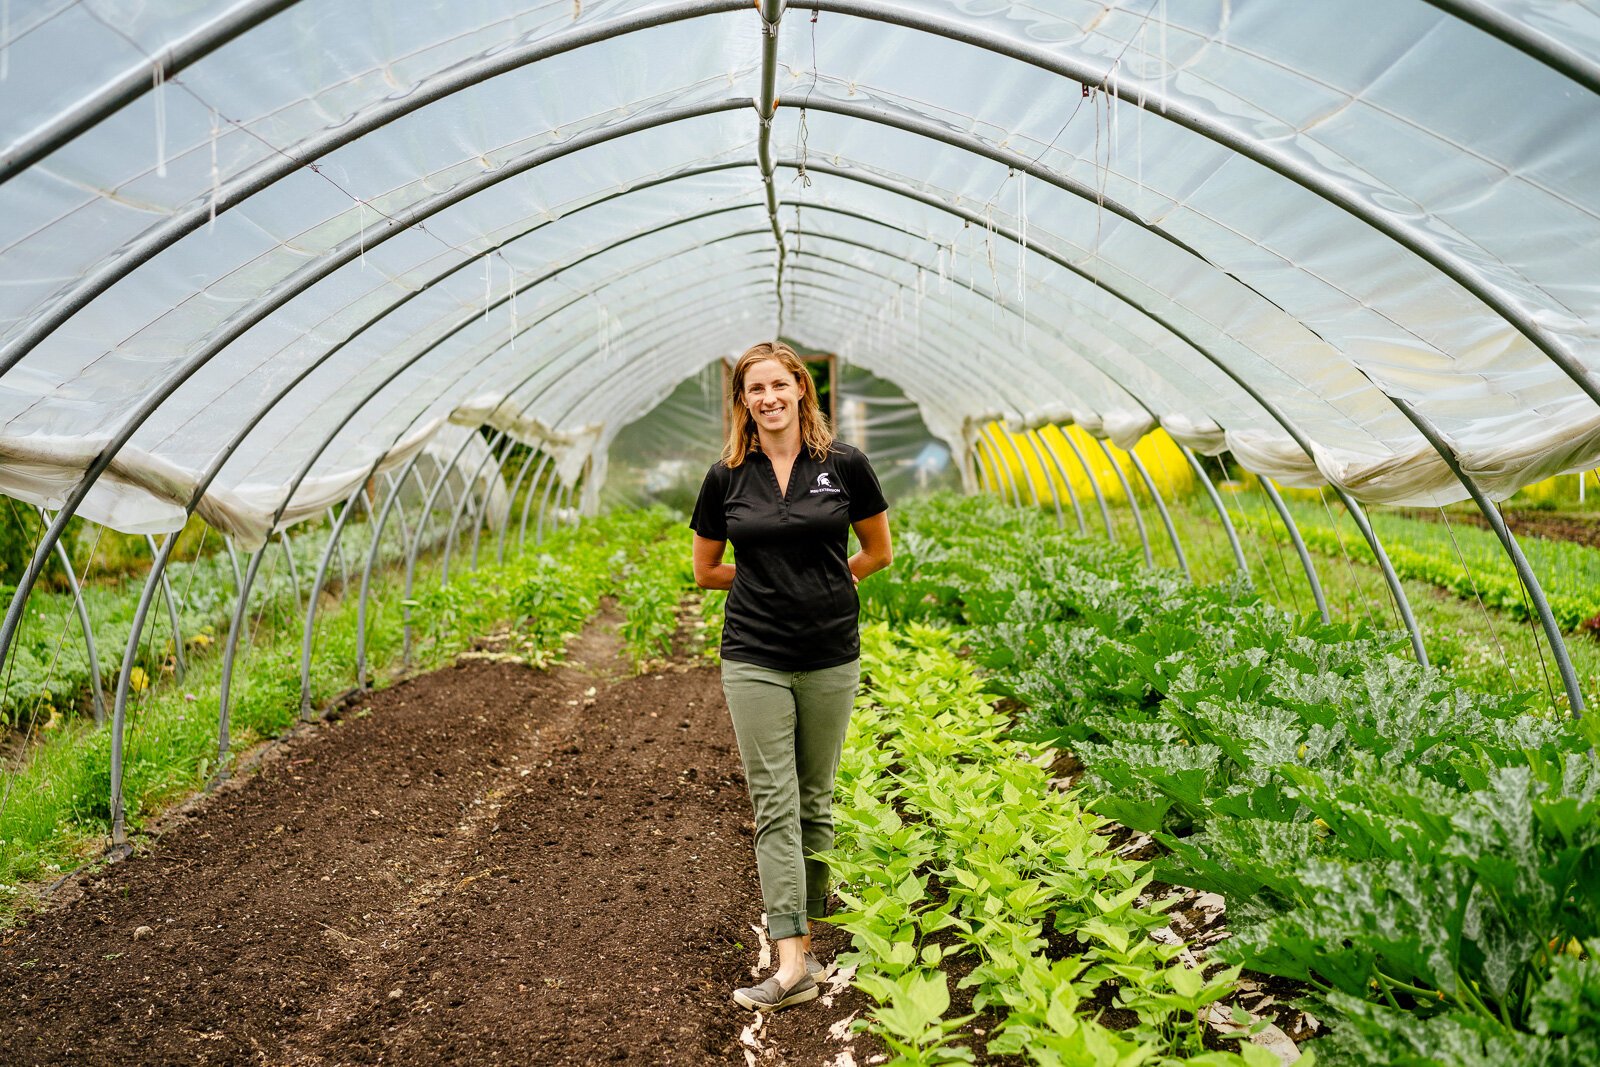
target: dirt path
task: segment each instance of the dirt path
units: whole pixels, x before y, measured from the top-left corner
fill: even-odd
[[[752,979],[760,907],[748,801],[715,670],[677,665],[635,679],[619,656],[614,618],[606,616],[570,649],[571,665],[543,674],[515,664],[472,660],[371,695],[328,724],[281,747],[251,776],[199,806],[140,855],[88,878],[73,901],[0,935],[0,1064],[593,1064],[832,1063],[847,1046],[864,1066],[877,1046],[828,1037],[828,1026],[865,1006],[853,990],[780,1014],[757,1035],[727,993]],[[822,926],[820,944],[837,950],[844,938]]]

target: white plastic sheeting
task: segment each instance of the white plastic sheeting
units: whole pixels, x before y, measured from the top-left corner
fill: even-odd
[[[81,1],[14,5],[1,50],[0,164],[53,128],[74,134],[0,187],[0,491],[55,507],[123,428],[132,432],[81,510],[123,530],[175,529],[200,478],[243,435],[198,507],[207,519],[252,542],[282,507],[285,521],[320,511],[374,467],[399,463],[447,422],[491,425],[555,453],[565,483],[589,470],[592,508],[613,437],[707,363],[781,331],[893,381],[921,406],[928,429],[958,450],[994,415],[1021,427],[1073,420],[1125,447],[1158,424],[1204,452],[1229,447],[1244,465],[1294,486],[1333,481],[1365,500],[1427,505],[1466,495],[1390,397],[1403,398],[1440,431],[1491,496],[1600,459],[1600,405],[1554,358],[1600,382],[1600,97],[1551,66],[1422,0],[1248,0],[868,3],[843,0],[790,8],[779,24],[773,180],[785,250],[782,280],[757,157],[761,19],[748,5],[695,1],[415,5],[299,0],[80,130],[71,124],[101,93],[257,4]],[[1591,0],[1523,0],[1501,6],[1506,18],[1600,71],[1600,8]]]

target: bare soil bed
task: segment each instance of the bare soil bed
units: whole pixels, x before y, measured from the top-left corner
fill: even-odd
[[[757,1035],[728,993],[752,981],[760,907],[748,800],[716,670],[679,663],[633,678],[619,656],[614,617],[604,616],[569,650],[570,665],[542,673],[514,663],[475,659],[355,699],[325,724],[278,744],[256,770],[195,806],[130,859],[84,876],[51,908],[0,934],[0,1064],[746,1064],[828,1064],[846,1048],[864,1066],[880,1048],[868,1038],[829,1037],[866,999],[848,988],[771,1018]],[[825,957],[844,946],[840,932],[820,924],[817,941]]]
[[[1539,537],[1548,540],[1568,541],[1592,547],[1600,547],[1600,521],[1533,510],[1509,510],[1503,513],[1507,526],[1514,535]],[[1462,523],[1485,529],[1490,528],[1487,520],[1480,513],[1452,513],[1449,521]],[[1405,515],[1437,523],[1444,522],[1437,509],[1407,509]]]

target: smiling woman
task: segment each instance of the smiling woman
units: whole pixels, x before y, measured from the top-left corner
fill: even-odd
[[[730,429],[722,457],[707,473],[693,516],[695,579],[702,587],[729,590],[722,640],[723,684],[755,810],[757,857],[769,934],[779,947],[779,971],[759,985],[734,991],[733,1000],[752,1011],[772,1010],[813,999],[827,970],[811,953],[808,919],[825,915],[829,869],[814,854],[833,847],[832,794],[842,743],[859,682],[858,582],[892,561],[887,506],[874,471],[861,450],[835,441],[804,366],[789,345],[764,342],[746,351],[732,371],[729,394]],[[847,533],[854,528],[862,550],[847,556]],[[738,565],[722,562],[729,540],[738,552]]]

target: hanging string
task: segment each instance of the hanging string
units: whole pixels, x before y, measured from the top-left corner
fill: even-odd
[[[180,598],[180,604],[186,605],[191,603],[191,597],[196,575],[199,569],[197,565],[203,554],[209,532],[211,528],[209,524],[202,524],[200,537],[195,551],[188,565]]]
[[[1094,163],[1097,177],[1096,188],[1096,225],[1093,252],[1098,257],[1102,239],[1105,214],[1104,208],[1111,160],[1111,145],[1110,128],[1112,96],[1107,92],[1096,92],[1091,101],[1094,110],[1095,124]],[[1103,138],[1100,108],[1102,98],[1106,105],[1105,133]]]
[[[1354,595],[1359,598],[1362,611],[1369,626],[1375,630],[1380,629],[1371,612],[1371,600],[1356,573],[1353,562],[1323,489],[1319,485],[1318,494],[1340,549]],[[1355,615],[1354,607],[1350,602],[1350,593],[1346,593],[1346,615]]]
[[[969,265],[969,293],[975,291],[975,281],[976,255],[970,255],[966,258]],[[963,219],[963,236],[970,227],[970,221]]]
[[[1135,114],[1136,132],[1136,166],[1137,204],[1142,209],[1145,189],[1142,178],[1142,118],[1145,107],[1145,92],[1148,75],[1148,54],[1146,38],[1149,25],[1145,24],[1140,27],[1140,47],[1141,57],[1137,96],[1137,109]]]
[[[1528,595],[1527,587],[1518,574],[1517,584],[1529,625],[1529,629],[1538,659],[1546,690],[1553,708],[1556,703],[1556,698],[1545,657],[1538,618]],[[1503,525],[1505,521],[1503,505],[1497,502],[1494,507],[1500,512]]]
[[[1159,16],[1160,77],[1163,83],[1165,91],[1161,94],[1160,108],[1163,115],[1167,114],[1167,96],[1171,86],[1167,84],[1169,71],[1168,62],[1168,32],[1167,0],[1159,0]]]
[[[1278,585],[1277,576],[1269,565],[1262,547],[1262,535],[1258,534],[1252,520],[1252,508],[1238,495],[1234,493],[1234,503],[1237,507],[1246,537],[1253,547],[1260,569],[1266,574],[1274,599],[1280,604],[1286,599],[1290,599],[1297,613],[1299,609],[1298,600],[1292,598],[1292,584],[1287,582],[1287,573],[1284,582],[1291,587],[1290,597],[1286,598]],[[1226,469],[1219,456],[1218,463],[1222,470],[1224,483],[1229,481]],[[1227,510],[1227,502],[1224,497],[1224,509]]]
[[[1266,505],[1262,510],[1263,522],[1266,532],[1263,536],[1270,537],[1279,559],[1285,587],[1288,591],[1296,614],[1304,613],[1296,588],[1296,584],[1291,578],[1286,556],[1284,552],[1284,539],[1278,536],[1277,528],[1272,525],[1268,513],[1271,503],[1263,482],[1265,475],[1257,475],[1257,486]],[[1248,511],[1243,501],[1240,501],[1241,510]]]
[[[797,148],[798,166],[795,176],[790,183],[799,182],[802,189],[809,188],[812,182],[807,170],[808,154],[808,126],[806,109],[803,105],[800,110],[797,135]]]
[[[988,266],[991,273],[990,326],[994,328],[997,305],[1003,298],[1000,288],[996,263],[993,215],[993,203],[985,205],[985,252]]]
[[[167,173],[165,148],[166,134],[165,82],[163,65],[158,63],[153,66],[153,97],[157,158],[157,177],[165,178]]]
[[[925,270],[919,265],[917,269],[914,308],[914,333],[917,349],[921,351],[922,339],[922,307],[926,289],[925,282]]]
[[[808,130],[807,107],[819,80],[816,41],[816,29],[818,18],[818,11],[813,9],[811,21],[812,79],[801,104],[797,133],[797,148],[798,166],[796,176],[792,181],[800,181],[802,189],[811,187],[811,179],[807,170],[808,156]]]
[[[509,343],[510,351],[515,355],[517,337],[519,332],[518,319],[516,277],[514,268],[502,253],[501,258],[507,267],[508,273],[508,301],[510,312],[510,334]]]
[[[365,215],[366,203],[364,199],[357,198],[358,226],[358,257],[360,268],[365,271]]]
[[[486,258],[484,262],[485,283],[484,316],[486,322],[490,313],[492,302],[492,264],[490,259]]]
[[[1441,505],[1438,511],[1458,559],[1469,578],[1475,600],[1483,617],[1489,636],[1497,651],[1502,668],[1506,673],[1508,681],[1512,681],[1509,658],[1499,639],[1498,631],[1481,596],[1474,573],[1468,563],[1456,539],[1446,511]]]
[[[211,184],[209,214],[207,227],[208,233],[213,232],[217,211],[217,203],[220,193],[220,173],[218,157],[219,122],[218,111],[213,107],[210,111],[210,156]]]
[[[81,10],[140,54],[153,66],[153,86],[163,87],[170,82],[202,107],[214,110],[208,102],[185,84],[181,77],[166,78],[160,62],[124,31],[116,22],[108,20],[91,6],[82,6]],[[240,120],[218,113],[222,122],[259,143],[268,152],[288,158],[289,153]],[[353,203],[358,199],[313,161],[302,165]],[[410,228],[431,238],[448,251],[465,254],[465,249],[438,236],[423,222],[414,222]],[[157,97],[158,150],[162,155],[160,175],[165,176],[164,166],[165,116],[163,100],[158,92]],[[4,60],[5,31],[0,28],[0,61]],[[0,17],[8,10],[9,0],[0,0]],[[392,216],[382,215],[393,221]]]
[[[1018,213],[1019,227],[1017,284],[1019,297],[1022,347],[1027,349],[1028,339],[1027,298],[1028,224],[1026,189],[1026,174],[1019,176],[1018,189]]]

